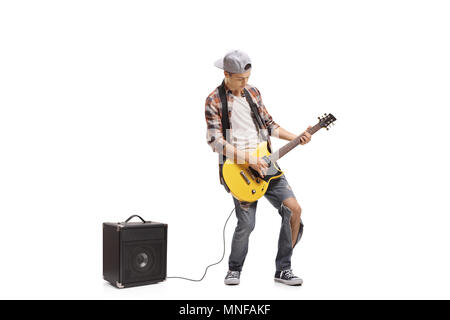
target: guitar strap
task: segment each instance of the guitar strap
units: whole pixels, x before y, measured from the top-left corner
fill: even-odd
[[[228,110],[227,98],[225,86],[225,81],[223,81],[221,85],[218,87],[219,95],[221,102],[222,108],[221,113],[222,133],[225,140],[227,140],[227,130],[230,129]],[[227,187],[222,174],[222,167],[226,160],[226,156],[223,154],[219,154],[219,174],[220,182],[225,188],[227,192],[230,192],[229,188]]]
[[[222,132],[223,136],[227,141],[227,130],[230,129],[229,117],[228,110],[227,98],[225,86],[225,81],[223,81],[221,85],[218,87],[219,95],[221,102],[222,108],[221,112]],[[219,157],[222,156],[222,160],[221,164],[225,163],[226,159],[225,155],[220,155],[219,153]]]
[[[259,129],[263,130],[264,129],[264,125],[259,112],[258,111],[257,106],[253,101],[251,97],[249,92],[245,89],[244,90],[244,94],[247,101],[254,115],[256,120],[259,127]]]

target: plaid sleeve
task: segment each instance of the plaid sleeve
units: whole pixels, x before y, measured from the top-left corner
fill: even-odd
[[[212,93],[206,100],[205,105],[205,115],[207,127],[207,132],[206,136],[208,145],[216,152],[223,154],[226,143],[222,133],[222,126],[220,114],[220,110],[221,104],[219,98]]]
[[[266,127],[268,130],[270,135],[272,135],[273,131],[280,126],[274,121],[272,117],[268,112],[262,100],[261,94],[257,88],[254,88],[256,92],[256,96],[257,102],[260,108],[259,109],[261,117],[264,122]]]

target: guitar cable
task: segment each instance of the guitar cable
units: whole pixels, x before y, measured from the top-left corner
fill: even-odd
[[[220,263],[221,263],[224,258],[225,254],[225,232],[226,226],[235,208],[233,208],[225,222],[223,229],[223,253],[222,257],[218,262],[211,264],[207,266],[203,275],[202,278],[198,279],[192,279],[184,277],[179,276],[175,276],[165,277],[168,279],[181,279],[194,282],[199,282],[203,280],[206,275],[207,272],[209,267],[216,265]]]

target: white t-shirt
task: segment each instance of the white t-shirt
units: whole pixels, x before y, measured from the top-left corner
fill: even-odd
[[[232,143],[238,150],[252,151],[256,149],[260,140],[257,128],[253,120],[252,115],[251,109],[245,97],[237,96],[233,95],[234,100],[233,103],[230,122],[232,130],[231,132],[232,134]]]

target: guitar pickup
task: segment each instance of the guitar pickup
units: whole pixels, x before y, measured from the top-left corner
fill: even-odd
[[[240,170],[240,175],[241,175],[248,185],[250,185],[250,181],[246,175],[245,174],[243,170],[241,172]]]
[[[252,179],[256,181],[258,183],[260,182],[259,178],[255,177],[250,169],[250,168],[246,170],[249,175],[250,175]]]
[[[258,184],[260,181],[260,179],[261,177],[257,171],[250,167],[247,169],[251,172],[251,176],[255,178],[253,178]]]

